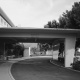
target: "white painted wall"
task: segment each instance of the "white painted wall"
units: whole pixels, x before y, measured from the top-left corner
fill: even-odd
[[[45,52],[47,53],[45,54],[50,56],[51,55],[52,57],[53,53],[53,50],[48,50]]]
[[[24,47],[36,47],[37,49],[37,43],[23,43],[24,45]]]
[[[31,53],[32,55],[31,49],[32,47],[36,47],[37,49],[37,43],[23,43],[24,47],[24,57],[30,57]]]
[[[65,67],[71,67],[71,63],[73,63],[74,54],[75,52],[75,46],[76,38],[72,36],[65,38]]]
[[[23,57],[24,56],[25,57],[29,57],[30,56],[29,53],[29,48],[25,48],[24,51]]]

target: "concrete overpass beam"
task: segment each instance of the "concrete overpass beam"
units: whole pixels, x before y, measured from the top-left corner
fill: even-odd
[[[73,63],[74,54],[75,52],[75,48],[76,38],[72,36],[65,38],[65,67],[71,67],[71,63]]]

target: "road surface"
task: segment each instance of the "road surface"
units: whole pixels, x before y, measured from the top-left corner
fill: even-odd
[[[16,80],[80,80],[80,73],[78,72],[73,71],[63,68],[60,67],[52,64],[50,63],[50,59],[48,58],[37,58],[35,59],[28,59],[21,61],[18,62],[14,64],[13,65],[11,69],[11,72],[13,76],[15,79]]]

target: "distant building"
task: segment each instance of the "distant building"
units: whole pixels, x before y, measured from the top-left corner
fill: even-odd
[[[24,52],[23,56],[26,57],[32,55],[33,55],[32,48],[36,48],[37,50],[37,43],[23,43],[24,47]],[[28,55],[28,53],[29,53],[29,54]]]
[[[0,9],[0,28],[4,28],[5,27],[6,28],[11,27],[15,27],[15,26],[9,18],[1,8]],[[3,59],[4,54],[2,54],[6,51],[4,49],[3,51],[4,45],[4,44],[0,39],[0,59]],[[5,58],[5,57],[4,56],[4,58]]]
[[[0,7],[0,27],[15,27],[15,26],[5,13]]]

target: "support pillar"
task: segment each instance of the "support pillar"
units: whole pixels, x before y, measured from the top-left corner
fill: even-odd
[[[75,50],[75,48],[76,38],[71,36],[66,38],[65,39],[65,67],[71,67],[71,63],[73,63],[74,56]]]
[[[29,57],[31,53],[30,52],[30,46],[29,49]]]

